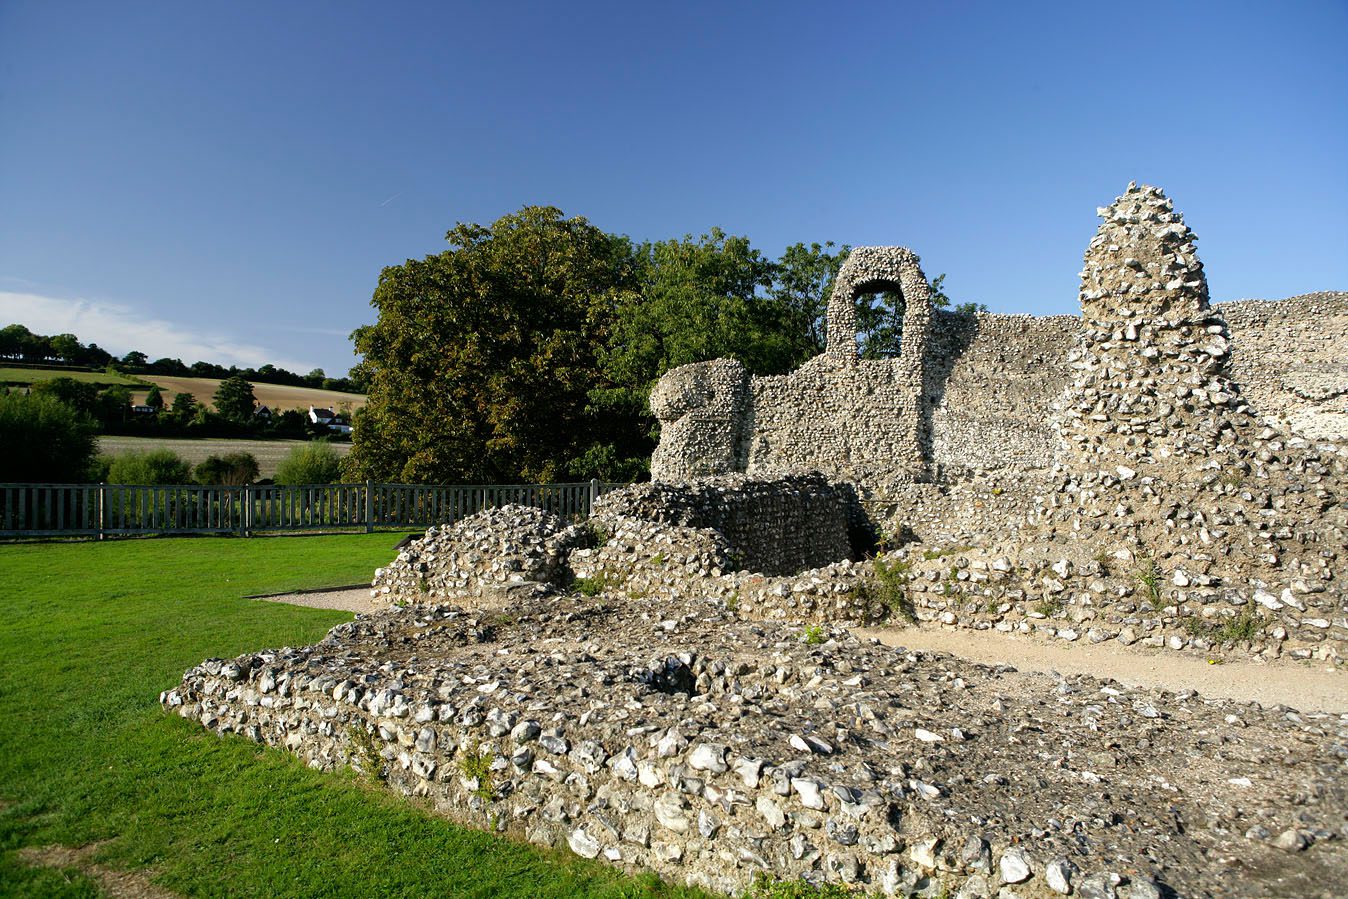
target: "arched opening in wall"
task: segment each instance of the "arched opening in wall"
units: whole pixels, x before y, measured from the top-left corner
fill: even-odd
[[[881,282],[863,285],[855,294],[857,355],[862,360],[892,359],[901,356],[904,319],[906,311],[906,302],[902,293],[897,285]]]

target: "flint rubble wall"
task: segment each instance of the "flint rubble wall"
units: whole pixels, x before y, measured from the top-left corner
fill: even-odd
[[[1344,440],[1348,435],[1348,292],[1319,292],[1278,301],[1242,300],[1217,304],[1214,309],[1225,318],[1233,340],[1230,374],[1258,415],[1275,425],[1313,440]]]
[[[1052,411],[1071,379],[1067,356],[1078,341],[1081,326],[1079,317],[940,313],[935,320],[925,399],[930,407],[930,457],[939,481],[963,471],[983,469],[1044,469],[1052,464],[1056,435]]]
[[[623,517],[715,530],[726,539],[741,568],[766,575],[788,575],[848,558],[852,553],[848,533],[848,504],[855,499],[818,475],[772,480],[756,480],[740,475],[677,486],[657,483],[637,484],[599,498],[592,515],[599,522],[615,522]]]
[[[1088,326],[1081,317],[933,312],[924,344],[913,343],[899,359],[842,361],[834,355],[822,354],[788,375],[750,377],[738,362],[719,360],[676,368],[658,385],[652,406],[665,428],[651,467],[654,479],[673,481],[740,471],[762,476],[811,468],[888,493],[915,481],[945,482],[985,471],[1046,472],[1056,460],[1059,407],[1074,377],[1073,353],[1079,349]],[[1308,440],[1348,445],[1348,292],[1324,292],[1281,300],[1243,300],[1213,305],[1208,314],[1224,321],[1231,342],[1228,379],[1261,420]],[[676,390],[681,402],[664,399]]]

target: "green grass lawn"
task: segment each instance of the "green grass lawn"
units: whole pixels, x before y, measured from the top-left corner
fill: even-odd
[[[244,595],[361,581],[391,557],[399,534],[256,539],[186,538],[0,546],[0,894],[38,896],[95,894],[93,883],[69,872],[29,867],[16,857],[20,847],[107,841],[96,860],[113,868],[143,870],[166,889],[197,895],[421,896],[700,896],[646,877],[625,878],[606,866],[454,826],[351,774],[314,772],[292,755],[235,737],[221,738],[159,709],[158,692],[179,683],[183,670],[208,657],[228,657],[253,649],[312,643],[349,614],[240,599]]]
[[[129,387],[144,386],[147,382],[141,378],[112,374],[105,372],[96,372],[73,370],[28,368],[0,367],[0,384],[29,384],[61,377],[67,377],[77,381],[106,385],[124,385]]]

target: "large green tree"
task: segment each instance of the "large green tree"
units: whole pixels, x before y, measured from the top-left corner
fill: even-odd
[[[217,412],[223,417],[237,423],[248,423],[252,418],[256,402],[252,384],[240,376],[235,375],[222,380],[213,398]]]
[[[355,418],[354,446],[344,465],[349,475],[386,480],[461,482],[470,481],[557,480],[569,474],[568,462],[586,452],[586,409],[591,389],[604,386],[598,379],[597,352],[607,339],[614,312],[636,285],[631,243],[550,207],[527,207],[488,226],[461,223],[447,234],[448,251],[384,269],[373,298],[378,322],[355,332],[356,349],[365,356],[360,373],[369,379],[369,403]]]
[[[629,294],[616,312],[612,336],[603,353],[604,369],[617,383],[647,388],[666,370],[684,364],[724,357],[735,357],[756,373],[772,373],[789,369],[791,352],[782,339],[777,304],[758,295],[772,283],[773,263],[751,246],[748,239],[714,229],[707,235],[647,244],[640,248],[641,276],[640,293]]]

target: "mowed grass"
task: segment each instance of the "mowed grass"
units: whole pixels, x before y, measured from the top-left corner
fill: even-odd
[[[205,658],[315,641],[349,614],[247,600],[242,595],[361,581],[392,556],[399,534],[256,539],[188,538],[0,546],[0,894],[92,896],[92,882],[70,873],[31,867],[18,860],[18,848],[54,845],[80,846],[104,840],[95,860],[113,868],[142,871],[160,885],[183,894],[247,896],[700,896],[649,877],[633,879],[563,851],[540,849],[453,825],[348,772],[311,771],[293,755],[236,737],[221,738],[159,708],[158,693],[178,683],[184,670]]]
[[[273,477],[279,465],[295,447],[307,445],[305,440],[272,440],[233,438],[182,439],[112,435],[99,435],[98,440],[99,452],[114,455],[130,452],[143,452],[159,449],[169,449],[195,466],[210,456],[239,452],[251,453],[258,461],[260,478]],[[332,442],[331,446],[340,457],[350,452],[352,444],[348,442]]]
[[[101,372],[80,371],[72,370],[0,367],[0,384],[29,384],[61,377],[67,377],[77,381],[106,385],[122,385],[130,387],[140,387],[146,383],[144,378],[123,376]]]

